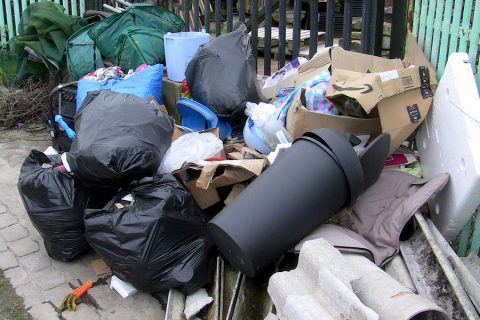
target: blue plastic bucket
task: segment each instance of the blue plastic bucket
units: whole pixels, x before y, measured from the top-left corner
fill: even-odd
[[[197,32],[180,32],[178,33],[168,33],[164,35],[164,42],[165,54],[167,69],[167,76],[169,80],[176,81],[182,81],[185,77],[185,71],[188,64],[200,46],[205,43],[209,42],[211,36],[207,33]]]

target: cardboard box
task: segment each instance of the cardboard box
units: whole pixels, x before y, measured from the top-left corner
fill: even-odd
[[[431,105],[432,97],[423,98],[419,82],[418,68],[412,69],[404,68],[401,59],[387,59],[348,51],[338,48],[332,48],[321,53],[308,62],[300,66],[296,81],[300,84],[322,71],[330,67],[332,71],[332,78],[331,82],[335,82],[336,77],[343,76],[355,84],[359,90],[353,90],[350,95],[358,95],[362,92],[370,94],[368,99],[360,98],[365,106],[365,110],[368,114],[373,112],[375,105],[378,105],[378,117],[366,118],[357,118],[346,116],[337,116],[312,112],[303,107],[301,101],[301,92],[298,93],[287,113],[286,128],[294,138],[300,137],[303,133],[316,128],[330,128],[355,134],[368,134],[375,136],[382,132],[388,132],[391,136],[392,140],[390,152],[394,151],[418,126],[425,117]],[[428,69],[430,77],[430,89],[434,89],[436,85],[435,73]],[[346,83],[343,88],[348,88],[350,84]],[[357,75],[361,72],[361,77]]]
[[[367,74],[338,69],[334,72],[325,96],[333,101],[341,101],[346,97],[356,100],[368,115],[377,107],[382,131],[390,134],[391,138],[390,153],[394,152],[409,135],[414,131],[427,115],[433,100],[433,88],[437,83],[435,78],[430,76],[434,72],[426,67],[412,67],[379,73],[371,73]]]
[[[298,72],[280,81],[277,85],[266,88],[262,88],[262,93],[267,99],[271,99],[277,97],[279,89],[285,87],[297,87],[317,74],[328,68],[337,69],[337,68],[361,72],[377,72],[398,69],[403,67],[402,61],[398,59],[386,59],[344,50],[339,47],[328,47],[318,52],[312,59],[298,67]]]
[[[259,176],[268,163],[265,159],[254,159],[252,160],[231,160],[207,162],[204,161],[199,164],[185,163],[182,168],[174,172],[185,184],[201,209],[205,209],[223,200],[229,202],[243,189],[234,185],[245,182],[255,177]],[[221,197],[217,189],[228,186],[232,186],[231,192],[225,197]]]

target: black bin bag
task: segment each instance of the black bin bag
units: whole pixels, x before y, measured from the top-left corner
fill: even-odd
[[[243,114],[246,106],[246,102],[252,102],[257,103],[263,100],[257,80],[256,67],[256,60],[251,51],[250,38],[246,26],[241,22],[234,31],[219,37],[200,47],[188,65],[185,74],[193,99],[203,104],[209,108],[220,118],[226,120],[233,120]]]
[[[139,290],[150,292],[159,292],[176,288],[187,294],[191,293],[202,287],[210,281],[213,274],[216,250],[208,236],[206,226],[208,220],[184,186],[171,175],[163,175],[143,179],[132,184],[129,191],[121,192],[101,210],[86,210],[85,215],[86,236],[89,243],[110,267],[115,275],[121,279],[130,283]],[[130,193],[132,197],[130,200],[122,200],[125,196]]]
[[[88,206],[95,207],[97,202],[87,190],[76,182],[71,175],[55,168],[60,162],[59,156],[49,157],[37,150],[32,150],[22,165],[17,186],[27,213],[34,226],[42,236],[47,253],[51,258],[62,261],[69,261],[89,250],[89,246],[85,239],[83,218],[84,210]]]
[[[75,125],[76,137],[73,141],[70,151],[67,155],[67,161],[76,178],[87,187],[103,190],[110,190],[127,185],[132,181],[147,176],[151,176],[156,172],[165,153],[170,145],[173,132],[173,122],[166,112],[159,109],[156,105],[134,95],[114,92],[105,90],[91,93],[87,96],[75,118]]]

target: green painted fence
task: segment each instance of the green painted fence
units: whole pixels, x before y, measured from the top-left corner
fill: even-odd
[[[0,42],[3,44],[18,34],[17,31],[17,25],[20,20],[21,13],[26,7],[32,3],[39,2],[39,0],[1,0],[0,13]],[[52,0],[56,3],[60,3],[65,9],[65,12],[72,15],[82,16],[85,10],[85,0]]]
[[[466,52],[469,56],[470,63],[476,76],[477,88],[480,88],[479,38],[480,32],[480,0],[414,0],[414,8],[412,32],[426,56],[437,71],[438,79],[442,76],[449,55],[454,52]],[[480,209],[479,207],[465,226],[460,234],[457,253],[461,256],[467,255],[471,252],[478,253],[480,246]]]
[[[468,53],[470,61],[476,75],[477,82],[477,86],[480,87],[480,72],[477,72],[480,67],[479,62],[480,11],[480,1],[472,0],[415,0],[414,6],[413,23],[412,32],[426,56],[437,70],[439,79],[443,73],[449,55],[454,52],[464,52]]]

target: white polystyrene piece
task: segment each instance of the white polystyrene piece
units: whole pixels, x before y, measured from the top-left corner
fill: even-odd
[[[453,53],[449,58],[446,68],[435,93],[432,110],[419,130],[416,139],[425,178],[430,178],[447,171],[450,175],[450,182],[442,192],[433,200],[429,204],[435,224],[447,240],[453,240],[480,204],[480,100],[471,67],[466,53]]]
[[[184,312],[185,317],[187,320],[191,319],[205,307],[213,302],[213,298],[208,295],[207,291],[203,287],[192,294],[186,297],[185,307]]]
[[[136,293],[137,289],[133,287],[130,283],[123,281],[114,275],[111,279],[110,288],[113,289],[119,293],[122,298],[126,298]]]
[[[58,151],[54,148],[51,146],[49,146],[43,153],[48,156],[49,155],[57,155],[58,153]]]

